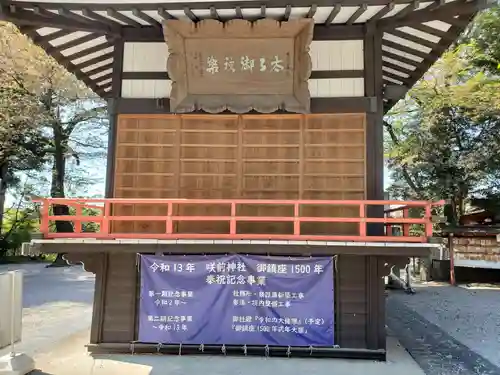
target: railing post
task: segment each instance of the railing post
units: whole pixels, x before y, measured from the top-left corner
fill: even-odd
[[[237,226],[236,219],[236,204],[235,202],[231,202],[231,210],[230,229],[230,233],[231,235],[235,235],[236,233],[236,224]]]
[[[433,234],[433,229],[432,216],[431,205],[432,204],[428,203],[425,208],[425,216],[426,220],[425,227],[425,233],[428,240]]]
[[[100,229],[100,233],[104,235],[109,235],[111,231],[110,224],[109,215],[110,217],[111,206],[109,202],[105,200],[103,210],[103,215]]]
[[[296,202],[294,204],[294,235],[296,236],[300,236],[301,229],[300,212],[300,203]]]
[[[173,204],[170,200],[167,204],[167,214],[166,229],[166,233],[168,234],[172,234],[173,232],[172,216],[173,210]]]
[[[41,220],[40,231],[46,239],[49,235],[49,224],[50,204],[48,200],[43,198],[42,203],[41,216]]]
[[[365,207],[366,208],[364,203],[360,203],[359,206],[359,214],[360,218],[359,227],[359,233],[360,237],[366,237],[366,211]]]
[[[405,237],[409,237],[410,235],[410,225],[407,223],[403,223],[403,236]],[[403,219],[405,219],[409,218],[409,208],[407,207],[403,209]]]
[[[77,233],[81,233],[82,227],[82,223],[80,219],[76,219],[73,221],[74,225],[74,232]],[[83,212],[83,208],[81,204],[77,203],[76,208],[75,206],[76,216],[82,216]]]

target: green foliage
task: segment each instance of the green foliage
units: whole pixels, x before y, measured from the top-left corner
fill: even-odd
[[[18,250],[24,242],[30,242],[31,238],[31,233],[39,229],[39,220],[34,218],[34,212],[33,208],[15,208],[7,210],[4,214],[4,218],[2,228],[2,236],[0,239],[0,256],[8,250]]]
[[[107,113],[105,102],[99,98],[80,81],[19,32],[14,26],[6,23],[0,23],[0,169],[2,182],[0,184],[0,212],[4,211],[3,207],[7,188],[11,190],[20,182],[18,172],[27,172],[51,173],[45,195],[61,198],[65,197],[67,187],[71,194],[90,184],[94,177],[80,167],[82,160],[100,159],[105,156],[106,143],[103,136],[108,130]],[[11,230],[3,236],[5,247],[11,246],[6,243],[11,240],[15,243],[26,237],[20,224],[15,230]],[[56,226],[58,232],[68,232],[73,229],[70,223],[57,221]],[[68,208],[64,206],[57,206],[54,215],[64,215],[68,213]],[[88,223],[89,230],[95,229]]]
[[[476,19],[468,34],[465,36],[464,41],[473,47],[475,52],[471,59],[472,64],[488,72],[496,75],[500,73],[500,7],[496,6],[489,10],[480,14]]]
[[[397,198],[435,200],[448,199],[451,205],[445,210],[450,222],[456,222],[467,208],[471,198],[478,198],[497,193],[500,189],[500,78],[495,74],[500,58],[500,11],[496,8],[481,15],[461,44],[444,55],[409,92],[406,99],[393,108],[386,118],[385,125],[388,136],[385,143],[385,151],[393,182],[389,189],[390,195]]]

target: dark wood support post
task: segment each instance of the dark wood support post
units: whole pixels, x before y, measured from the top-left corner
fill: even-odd
[[[112,87],[111,91],[113,96],[108,100],[109,129],[108,140],[107,169],[106,174],[106,183],[105,198],[111,198],[114,194],[114,179],[115,157],[116,148],[118,105],[122,87],[122,80],[123,60],[124,46],[125,42],[121,39],[114,40],[114,57],[113,66]]]
[[[375,24],[367,23],[365,31],[364,44],[365,96],[373,99],[373,111],[367,113],[366,130],[366,199],[371,200],[383,200],[384,196],[383,191],[383,98],[382,57],[382,32],[376,29]],[[367,207],[367,217],[383,217],[384,213],[384,207],[382,206],[371,206]],[[384,235],[384,230],[383,225],[377,224],[368,225],[367,235]]]
[[[96,344],[102,342],[102,329],[104,317],[105,293],[106,284],[108,268],[108,253],[97,253],[99,256],[99,266],[96,270],[95,274],[96,274],[94,295],[92,319],[90,337],[90,344]]]
[[[117,133],[117,107],[118,99],[121,94],[122,72],[124,43],[123,39],[116,39],[113,41],[114,47],[114,58],[112,82],[112,96],[108,101],[109,130],[108,137],[107,165],[106,174],[105,197],[110,198],[114,196],[115,149]],[[102,342],[102,335],[106,294],[106,289],[108,278],[108,266],[109,254],[104,252],[95,254],[99,256],[99,267],[96,268],[96,276],[94,296],[93,311],[90,340],[90,344],[97,344]],[[112,211],[110,209],[105,211]]]
[[[365,96],[374,98],[373,111],[366,114],[366,200],[383,200],[383,121],[382,52],[382,32],[376,29],[376,23],[368,23],[365,28],[364,45]],[[368,349],[385,349],[386,347],[384,287],[380,263],[384,261],[377,256],[368,256],[366,262],[367,318],[366,333]],[[367,217],[384,217],[384,206],[367,206]],[[367,228],[367,235],[384,235],[384,230],[383,224],[369,224]]]

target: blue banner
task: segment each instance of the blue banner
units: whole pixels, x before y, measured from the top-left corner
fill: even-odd
[[[236,254],[225,256],[141,256],[141,281],[139,331],[139,341],[150,343],[250,345],[306,346],[334,346],[334,312],[333,257],[297,258],[262,256],[245,256]]]

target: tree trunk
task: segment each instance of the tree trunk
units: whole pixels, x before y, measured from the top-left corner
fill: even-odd
[[[58,123],[54,125],[54,144],[55,148],[54,153],[52,170],[51,193],[51,198],[64,198],[65,196],[64,182],[65,178],[65,166],[66,168],[65,151],[67,142],[67,138],[63,133],[61,125]],[[55,220],[56,232],[61,233],[70,233],[74,231],[71,223],[67,221],[59,221]],[[69,207],[65,205],[53,205],[53,212],[54,216],[61,215],[70,215]],[[68,263],[63,259],[64,253],[59,253],[53,263],[48,267],[59,267],[68,266]]]

